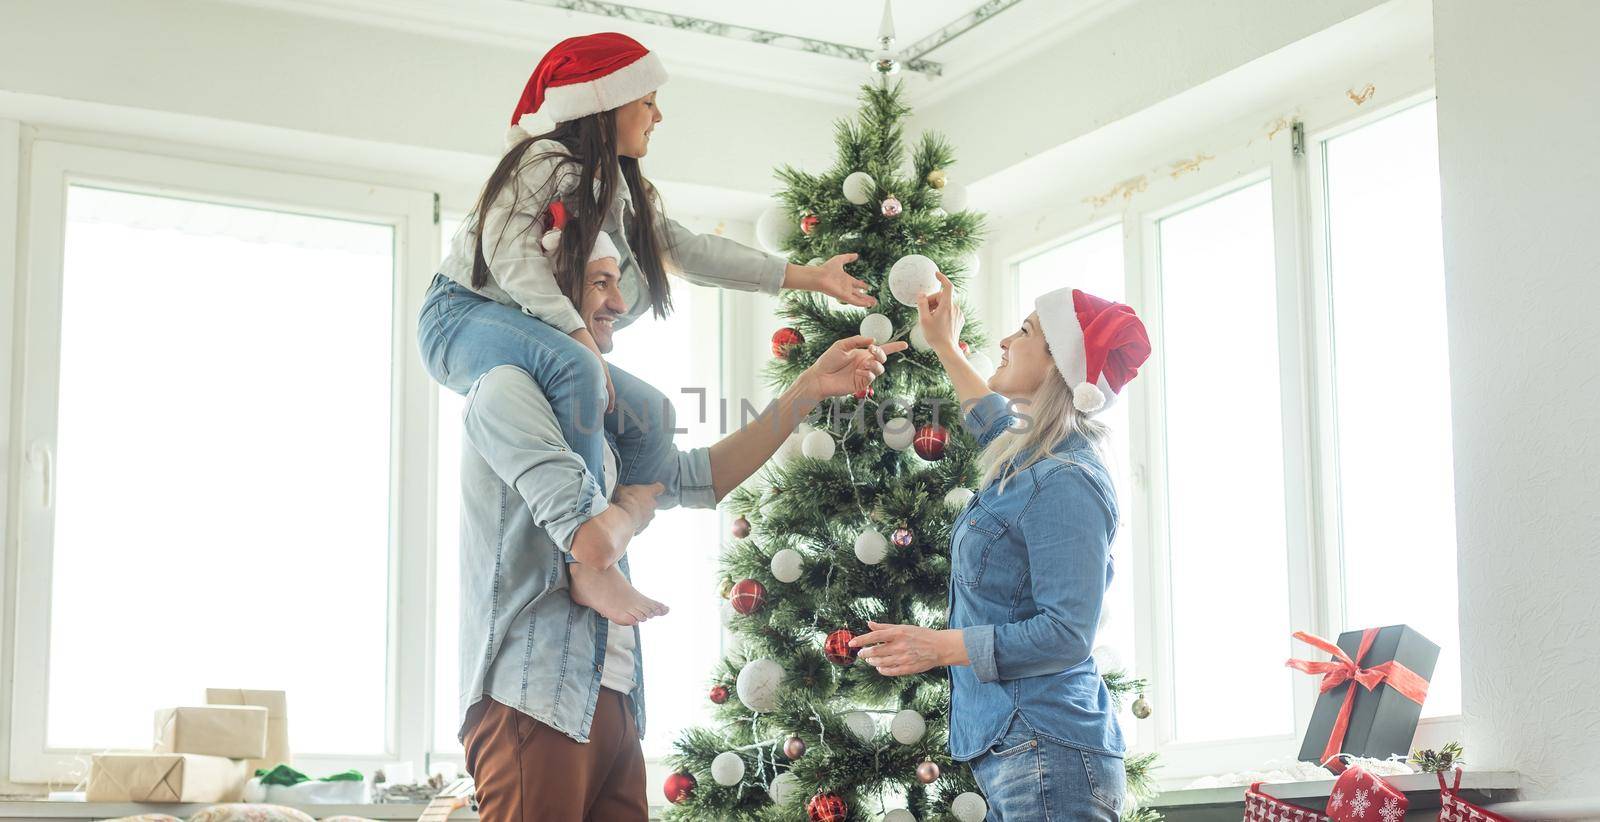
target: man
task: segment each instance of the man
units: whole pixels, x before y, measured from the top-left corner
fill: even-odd
[[[614,495],[598,492],[581,459],[567,448],[550,406],[527,373],[508,365],[485,373],[469,392],[464,420],[461,655],[463,736],[468,770],[476,780],[481,818],[490,822],[533,820],[620,822],[648,819],[641,738],[645,726],[637,628],[611,622],[573,599],[565,550],[601,568],[613,562],[626,574],[626,541],[652,519],[659,486],[617,488]],[[864,336],[838,342],[775,401],[762,419],[706,448],[676,454],[682,505],[710,508],[769,459],[797,423],[824,398],[855,392],[882,373],[886,355],[905,349],[904,341],[880,347]],[[613,321],[626,310],[614,272],[599,270],[587,274],[578,311],[603,354],[611,351]],[[615,456],[608,453],[607,476],[598,484],[609,491],[615,476]]]

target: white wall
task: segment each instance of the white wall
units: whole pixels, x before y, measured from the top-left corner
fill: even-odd
[[[474,155],[498,156],[513,107],[538,57],[558,39],[582,30],[551,32],[550,40],[515,49],[206,0],[5,0],[0,28],[0,91],[105,104]],[[774,161],[823,162],[830,154],[832,120],[848,108],[675,76],[661,94],[664,120],[647,167],[654,178],[753,191],[772,190]]]
[[[1524,773],[1524,799],[1552,799],[1600,795],[1600,541],[1600,324],[1600,243],[1594,198],[1600,186],[1600,107],[1594,103],[1600,80],[1594,37],[1600,30],[1600,4],[1587,0],[1435,0],[1438,110],[1454,415],[1467,759],[1475,767],[1510,765]]]

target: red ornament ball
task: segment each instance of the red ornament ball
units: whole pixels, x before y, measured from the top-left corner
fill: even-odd
[[[720,705],[726,703],[729,696],[729,692],[727,687],[719,684],[714,686],[710,689],[709,696],[710,700],[715,704]]]
[[[969,353],[969,344],[963,340],[958,342],[959,347],[963,354]]]
[[[908,547],[914,542],[914,532],[908,528],[902,527],[895,530],[891,536],[891,541],[893,545],[903,548]]]
[[[800,227],[803,234],[807,236],[811,236],[821,221],[816,215],[808,213],[801,218]]]
[[[862,400],[873,396],[873,389],[869,386],[857,391],[853,395],[856,400]]]
[[[692,774],[681,772],[670,774],[664,785],[664,792],[670,803],[679,804],[691,796],[697,785],[696,780]]]
[[[850,642],[855,638],[855,634],[848,629],[840,629],[828,634],[824,644],[824,652],[827,659],[832,663],[843,666],[852,664],[855,660],[859,650],[850,646]]]
[[[804,336],[794,328],[784,327],[775,332],[772,338],[772,352],[775,357],[787,358],[793,350],[804,343]]]
[[[919,457],[928,461],[937,461],[942,459],[945,453],[948,437],[948,430],[943,426],[932,424],[927,424],[920,427],[916,433],[913,444],[915,450]]]
[[[848,814],[848,808],[844,800],[836,794],[830,793],[819,793],[811,798],[807,805],[808,818],[814,822],[844,822]]]
[[[754,579],[744,579],[734,585],[731,595],[732,607],[739,613],[743,615],[749,615],[760,609],[765,603],[766,591],[763,584]]]
[[[740,516],[735,519],[732,525],[732,533],[735,538],[742,539],[748,537],[751,532],[751,524],[746,517]]]

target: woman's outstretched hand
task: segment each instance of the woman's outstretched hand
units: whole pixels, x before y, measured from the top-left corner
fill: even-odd
[[[830,397],[856,393],[867,389],[873,380],[883,374],[887,356],[905,350],[908,344],[902,340],[879,346],[865,334],[838,340],[806,370],[805,375],[809,382],[809,394],[816,398]]]
[[[953,283],[941,272],[935,272],[941,286],[941,292],[924,295],[918,298],[919,325],[929,345],[934,351],[942,353],[948,350],[955,351],[964,325],[964,314],[953,293]]]
[[[783,287],[800,290],[807,290],[829,295],[849,305],[869,308],[877,305],[877,300],[868,294],[868,284],[848,273],[843,266],[857,260],[860,255],[849,253],[834,256],[820,266],[799,266],[791,264],[787,269]]]
[[[970,664],[961,632],[957,630],[938,630],[912,625],[898,625],[869,622],[870,632],[856,637],[850,643],[851,647],[861,648],[859,658],[877,669],[883,676],[901,676],[918,674],[937,667]]]

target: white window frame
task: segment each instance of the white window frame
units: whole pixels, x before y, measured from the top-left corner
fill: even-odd
[[[18,502],[7,525],[9,544],[17,546],[15,632],[11,664],[15,675],[10,706],[10,781],[18,783],[62,782],[81,767],[81,758],[92,751],[49,749],[46,744],[53,517],[45,503],[40,460],[28,461],[27,451],[42,455],[55,448],[66,194],[69,184],[88,183],[147,194],[198,197],[211,202],[292,209],[297,212],[386,224],[396,231],[392,341],[389,552],[387,619],[386,734],[384,750],[297,757],[296,765],[316,771],[375,768],[394,761],[424,762],[430,701],[429,654],[410,651],[431,648],[429,610],[411,605],[429,599],[431,499],[427,496],[433,448],[428,438],[434,413],[431,386],[417,352],[413,324],[438,258],[433,195],[427,192],[63,142],[33,142],[27,178],[28,215],[25,260],[19,273],[23,325],[15,340],[22,372],[15,406],[19,446],[9,463],[9,486]]]
[[[1332,338],[1323,163],[1324,142],[1433,98],[1432,89],[1422,89],[1369,111],[1350,114],[1348,100],[1319,101],[1300,109],[1304,153],[1297,153],[1293,130],[1222,150],[1191,173],[1159,177],[1112,214],[1080,198],[1095,191],[1065,192],[1061,207],[1020,217],[1011,224],[1033,228],[1000,236],[993,250],[1007,272],[986,308],[1005,328],[1020,322],[1018,267],[1026,260],[1119,223],[1123,229],[1126,289],[1129,302],[1140,307],[1155,349],[1131,401],[1130,440],[1133,499],[1126,515],[1135,528],[1136,673],[1149,679],[1155,714],[1139,722],[1137,751],[1161,754],[1160,782],[1170,790],[1197,777],[1295,759],[1318,694],[1314,677],[1295,675],[1293,682],[1294,725],[1290,734],[1207,742],[1177,742],[1172,712],[1161,708],[1175,704],[1170,608],[1171,584],[1168,551],[1163,335],[1158,221],[1262,180],[1271,179],[1278,309],[1288,588],[1291,626],[1327,636],[1344,622],[1332,360]],[[1426,747],[1461,737],[1460,715],[1422,719],[1415,744]],[[1284,658],[1314,656],[1315,651],[1283,637]],[[1226,637],[1219,637],[1217,653],[1227,653]],[[1040,243],[1043,231],[1054,235]]]

